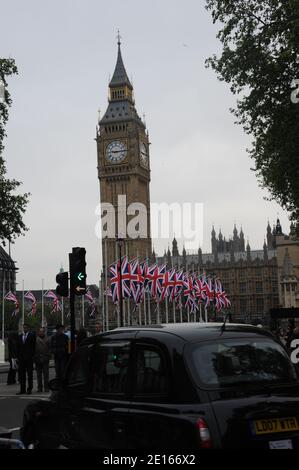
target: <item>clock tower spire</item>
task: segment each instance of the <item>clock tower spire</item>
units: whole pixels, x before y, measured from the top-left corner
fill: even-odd
[[[133,92],[133,87],[128,77],[122,58],[120,36],[118,31],[117,42],[118,48],[116,65],[109,86],[108,105],[106,111],[100,120],[96,135],[98,162],[98,175],[100,186],[100,194],[102,209],[102,244],[103,264],[105,269],[117,259],[116,244],[117,237],[124,239],[124,248],[121,254],[127,254],[131,259],[137,256],[141,259],[150,256],[151,250],[150,225],[150,193],[149,189],[150,177],[149,144],[146,126],[139,116],[135,107]],[[107,213],[105,203],[110,203],[109,214]]]

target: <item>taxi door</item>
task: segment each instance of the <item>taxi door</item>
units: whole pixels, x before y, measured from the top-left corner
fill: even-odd
[[[129,370],[129,366],[131,350],[131,344],[129,340],[106,340],[95,346],[93,358],[93,367],[91,375],[91,386],[90,393],[85,397],[80,417],[80,439],[84,448],[113,449],[122,449],[127,448],[127,434],[129,422],[129,393],[130,389]]]

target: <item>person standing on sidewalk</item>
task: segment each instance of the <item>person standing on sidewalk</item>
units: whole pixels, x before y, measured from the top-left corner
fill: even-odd
[[[18,345],[18,333],[16,332],[11,332],[8,336],[8,357],[10,366],[7,378],[7,385],[11,385],[16,384],[16,380],[17,368],[16,363],[17,359]]]
[[[68,337],[64,333],[64,326],[59,323],[56,327],[56,332],[51,338],[51,350],[54,356],[56,376],[58,378],[62,378],[65,367],[69,356],[68,353]]]
[[[48,392],[49,390],[49,363],[51,355],[50,344],[49,338],[45,335],[45,328],[41,327],[38,331],[36,340],[36,344],[34,360],[37,375],[38,389],[38,393],[43,391]]]
[[[26,373],[27,375],[28,383],[27,394],[31,394],[33,386],[33,358],[35,354],[35,350],[36,338],[34,333],[29,331],[29,325],[25,323],[23,325],[23,332],[18,337],[18,347],[17,356],[19,363],[19,370],[20,390],[17,394],[26,394]]]

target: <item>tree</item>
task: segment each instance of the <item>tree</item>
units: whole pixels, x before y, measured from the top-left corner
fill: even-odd
[[[13,75],[18,73],[17,68],[13,59],[0,59],[0,240],[4,245],[6,240],[11,241],[28,230],[23,221],[23,215],[26,209],[29,197],[29,193],[19,194],[14,194],[21,184],[21,182],[11,179],[6,178],[6,166],[3,157],[4,146],[3,143],[5,136],[5,126],[8,120],[8,110],[12,103],[7,87],[6,77]]]
[[[222,54],[219,58],[215,55],[206,60],[206,64],[216,71],[219,79],[230,84],[231,92],[238,95],[237,106],[232,111],[237,118],[237,123],[242,125],[245,131],[253,137],[252,146],[249,153],[255,164],[253,168],[257,176],[260,186],[269,190],[271,200],[275,200],[290,213],[290,219],[294,221],[299,232],[299,4],[298,0],[206,0],[206,9],[212,13],[213,23],[220,22],[224,25],[217,35],[223,45]]]

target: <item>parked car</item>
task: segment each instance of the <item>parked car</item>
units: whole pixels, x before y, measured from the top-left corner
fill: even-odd
[[[49,399],[31,403],[25,409],[21,436],[24,444],[42,448],[52,448],[63,446],[69,448],[128,449],[273,448],[299,448],[299,382],[297,372],[287,353],[271,333],[264,329],[248,325],[212,323],[186,323],[138,327],[121,328],[86,339],[70,359],[63,380],[53,379],[50,384],[52,394]]]

